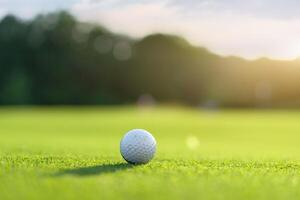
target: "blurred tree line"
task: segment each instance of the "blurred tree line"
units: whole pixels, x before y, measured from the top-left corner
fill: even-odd
[[[264,58],[253,61],[246,60],[236,57],[222,57],[212,53],[203,48],[193,46],[180,37],[160,34],[151,35],[141,39],[134,39],[126,36],[113,33],[98,25],[78,22],[75,18],[66,12],[59,12],[46,15],[40,15],[29,21],[23,21],[11,15],[4,17],[0,22],[0,105],[21,105],[25,104],[48,105],[64,104],[79,105],[110,104],[124,104],[137,102],[140,97],[146,94],[159,102],[168,102],[210,107],[221,106],[261,107],[288,106],[300,106],[300,61],[277,61]]]

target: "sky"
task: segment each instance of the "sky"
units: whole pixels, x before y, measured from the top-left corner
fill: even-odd
[[[255,59],[261,57],[268,57],[278,59],[294,59],[300,57],[300,0],[242,0],[25,0],[0,0],[0,18],[10,13],[26,19],[30,19],[39,13],[46,13],[58,10],[67,10],[77,17],[81,21],[95,22],[105,26],[111,30],[139,38],[151,33],[160,32],[181,35],[194,45],[205,47],[214,52],[226,56],[231,55],[240,56],[250,59]]]

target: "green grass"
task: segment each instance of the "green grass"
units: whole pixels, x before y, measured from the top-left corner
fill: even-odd
[[[120,107],[102,108],[93,107],[89,108],[0,108],[0,199],[105,199],[196,199],[300,199],[300,112],[292,111],[274,111],[228,110],[213,112],[180,108],[163,107],[152,109],[145,109],[134,107]],[[133,166],[125,163],[119,154],[119,142],[124,133],[132,128],[143,128],[149,130],[156,137],[158,144],[158,151],[154,160],[146,165]]]

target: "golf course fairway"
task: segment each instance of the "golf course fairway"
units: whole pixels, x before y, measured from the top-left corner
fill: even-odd
[[[122,107],[6,107],[0,109],[0,200],[17,199],[62,199],[96,199],[147,199],[151,200],[160,199],[174,200],[179,199],[229,199],[233,200],[250,199],[290,199],[300,199],[300,111],[282,110],[205,110],[180,107],[158,107],[150,108]],[[153,160],[145,165],[130,165],[123,160],[119,150],[120,140],[128,130],[140,128],[150,131],[157,141],[157,151]]]

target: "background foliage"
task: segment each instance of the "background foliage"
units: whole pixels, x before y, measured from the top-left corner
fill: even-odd
[[[15,104],[73,104],[123,104],[134,103],[141,99],[146,102],[150,101],[179,103],[212,107],[218,106],[277,107],[300,106],[300,61],[277,61],[264,58],[252,61],[236,57],[224,57],[214,54],[203,48],[193,46],[180,37],[170,35],[154,34],[141,39],[135,39],[119,34],[113,33],[98,25],[78,22],[74,17],[65,12],[59,12],[46,15],[40,15],[29,21],[23,21],[11,15],[4,17],[0,22],[0,105]]]

